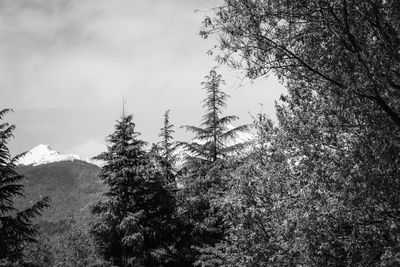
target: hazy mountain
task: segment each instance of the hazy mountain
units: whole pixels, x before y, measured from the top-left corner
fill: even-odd
[[[78,160],[72,161],[63,161],[33,166],[34,165],[24,166],[20,165],[17,170],[21,174],[27,176],[24,182],[26,199],[22,200],[22,204],[32,202],[44,196],[49,196],[51,200],[51,207],[44,212],[42,219],[55,222],[61,219],[68,218],[69,215],[73,215],[77,221],[86,221],[89,213],[88,207],[92,202],[100,197],[105,188],[97,176],[100,170],[98,166]]]
[[[25,175],[24,186],[26,198],[18,199],[16,203],[18,207],[25,207],[44,196],[49,196],[51,200],[51,207],[45,210],[43,214],[39,219],[43,231],[52,234],[63,231],[63,230],[72,217],[79,224],[86,225],[90,219],[90,213],[89,208],[92,203],[100,198],[102,193],[106,190],[102,182],[98,177],[100,171],[100,167],[94,164],[81,160],[78,155],[63,155],[53,150],[47,145],[40,145],[29,151],[23,159],[17,169],[19,173]]]
[[[19,161],[19,165],[31,165],[35,166],[54,162],[69,161],[79,160],[94,164],[101,167],[104,163],[102,161],[91,159],[92,158],[82,159],[78,154],[62,154],[52,149],[49,145],[41,144],[28,151]]]

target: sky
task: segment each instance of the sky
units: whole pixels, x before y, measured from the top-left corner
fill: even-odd
[[[158,141],[158,134],[163,122],[163,113],[170,108],[171,122],[175,125],[175,139],[188,140],[193,136],[178,127],[182,125],[200,125],[203,112],[201,101],[206,95],[200,84],[212,68],[217,65],[213,57],[205,53],[217,43],[214,37],[204,40],[198,35],[202,20],[220,1],[214,0],[0,0],[0,109],[11,108],[15,111],[2,120],[16,125],[15,136],[11,141],[9,147],[13,155],[29,150],[39,144],[47,144],[61,153],[75,153],[85,157],[97,155],[106,149],[105,137],[113,132],[115,123],[122,113],[122,98],[126,99],[126,112],[133,115],[137,131],[141,132],[144,140],[151,143]],[[275,113],[274,103],[285,90],[274,76],[265,77],[252,81],[245,79],[243,73],[220,66],[218,70],[226,82],[223,90],[231,96],[227,103],[226,115],[236,115],[241,118],[235,125],[251,123],[251,114],[257,114],[261,109],[274,119]]]

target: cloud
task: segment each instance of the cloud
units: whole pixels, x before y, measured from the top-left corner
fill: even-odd
[[[190,5],[184,5],[185,1],[113,0],[54,1],[40,0],[24,0],[20,1],[10,0],[2,2],[0,56],[0,84],[3,96],[8,96],[8,104],[26,108],[40,108],[100,106],[119,99],[124,94],[136,98],[145,90],[148,97],[156,97],[155,92],[166,83],[164,76],[171,72],[178,73],[186,77],[192,77],[197,74],[192,67],[191,63],[199,59],[188,46],[195,38],[203,46],[196,32],[189,33],[194,27],[197,31],[197,22],[192,19],[194,15]],[[205,45],[199,52],[207,50]],[[162,79],[154,79],[155,75]]]
[[[69,153],[77,154],[81,156],[83,158],[87,158],[99,155],[102,152],[106,151],[106,146],[104,141],[102,142],[95,140],[88,140],[83,143],[79,145],[75,146],[70,149]]]
[[[187,124],[197,125],[202,115],[201,101],[205,96],[200,84],[207,73],[216,63],[205,52],[215,44],[212,38],[203,41],[198,34],[204,14],[193,10],[208,10],[221,1],[214,0],[0,0],[0,107],[13,107],[16,112],[12,115],[17,123],[16,139],[13,143],[14,151],[18,152],[31,149],[39,143],[48,143],[61,152],[71,149],[85,153],[100,148],[95,143],[103,143],[103,138],[112,131],[113,121],[119,117],[123,95],[128,101],[126,112],[134,114],[135,122],[144,139],[150,142],[157,142],[159,129],[162,124],[162,114],[168,109],[172,109],[171,118],[176,126]],[[257,112],[261,101],[273,115],[273,102],[283,90],[274,78],[253,83],[243,82],[224,68],[219,68],[227,81],[226,92],[232,96],[228,103],[228,114],[236,114],[248,124],[248,111]],[[186,135],[177,129],[177,138]]]

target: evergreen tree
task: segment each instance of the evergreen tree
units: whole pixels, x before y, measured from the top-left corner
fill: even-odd
[[[228,142],[236,137],[239,132],[247,129],[246,125],[241,126],[231,129],[227,128],[229,124],[239,118],[235,116],[223,116],[223,110],[226,106],[227,95],[219,87],[224,84],[221,75],[217,74],[214,69],[206,76],[206,80],[202,84],[207,93],[206,97],[203,101],[203,106],[206,112],[203,117],[203,121],[201,127],[189,126],[182,126],[186,129],[195,133],[195,141],[191,142],[182,142],[181,145],[185,147],[189,154],[185,163],[186,173],[181,179],[184,185],[179,196],[182,202],[180,211],[182,216],[186,218],[193,227],[192,234],[193,247],[196,248],[192,256],[195,264],[204,266],[216,264],[220,260],[215,256],[221,248],[217,245],[225,238],[225,229],[223,212],[220,205],[226,185],[223,181],[226,172],[229,168],[229,164],[226,160],[229,155],[241,147],[241,144],[229,144]]]
[[[132,115],[122,117],[115,127],[115,132],[108,137],[108,151],[98,156],[107,162],[101,171],[100,177],[109,187],[103,198],[92,207],[92,213],[97,217],[91,226],[91,230],[101,254],[108,260],[119,266],[156,266],[172,264],[174,257],[175,249],[173,243],[173,227],[174,199],[170,192],[163,185],[162,177],[155,167],[149,156],[144,149],[146,143],[138,138],[139,133],[135,131],[135,125],[132,121]]]
[[[20,181],[25,177],[16,173],[16,167],[18,160],[23,154],[19,155],[15,157],[11,157],[9,150],[7,146],[9,139],[12,137],[15,126],[3,122],[0,126],[0,262],[9,262],[10,264],[21,260],[24,246],[28,243],[35,242],[35,236],[37,233],[37,228],[32,222],[33,219],[41,214],[42,210],[48,206],[49,198],[44,198],[37,202],[32,206],[24,210],[17,210],[14,206],[14,197],[24,197],[23,186]],[[12,110],[9,109],[0,110],[0,120]]]
[[[239,132],[247,130],[248,126],[244,125],[230,129],[228,127],[232,122],[238,119],[238,117],[233,115],[227,116],[222,116],[224,108],[226,108],[226,101],[229,96],[219,88],[225,83],[221,75],[214,70],[211,70],[209,75],[205,76],[206,81],[202,82],[202,86],[206,90],[207,94],[206,98],[202,102],[206,113],[202,116],[203,121],[200,127],[186,125],[182,127],[195,134],[195,141],[189,143],[185,142],[180,143],[194,156],[192,158],[197,160],[209,162],[215,162],[219,159],[223,158],[240,147],[241,144],[227,145],[227,141],[233,140]]]
[[[160,160],[163,176],[166,180],[167,183],[175,183],[174,166],[176,162],[177,158],[174,153],[177,147],[176,142],[173,141],[174,139],[172,135],[175,131],[173,129],[174,126],[170,122],[169,114],[170,110],[167,110],[164,114],[164,124],[160,131],[159,136],[162,140],[159,144],[159,150]]]

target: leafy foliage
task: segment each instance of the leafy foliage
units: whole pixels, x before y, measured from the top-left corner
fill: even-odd
[[[214,9],[213,16],[205,18],[201,35],[206,38],[213,34],[218,35],[220,52],[218,58],[219,62],[225,63],[234,68],[245,69],[250,78],[262,76],[272,71],[280,78],[290,80],[301,80],[318,87],[325,83],[324,89],[339,95],[354,95],[360,99],[363,105],[372,105],[375,110],[385,114],[384,119],[390,119],[397,129],[400,125],[399,78],[400,59],[399,55],[400,43],[399,24],[400,4],[396,1],[373,0],[363,1],[329,1],[317,0],[309,1],[227,0],[219,7]]]
[[[35,243],[32,243],[28,246],[26,246],[23,252],[23,261],[26,266],[54,267],[54,250],[56,246],[52,243],[48,236],[42,235],[39,232]]]
[[[57,249],[55,253],[54,266],[65,266],[78,267],[93,266],[98,263],[96,260],[98,257],[95,252],[95,247],[91,236],[84,230],[75,224],[73,220],[69,224],[69,230],[64,232],[59,240],[57,245]]]
[[[287,84],[288,93],[277,106],[279,126],[275,128],[265,121],[266,135],[260,130],[258,136],[266,141],[253,148],[245,164],[234,171],[231,190],[225,197],[230,200],[225,206],[227,221],[232,222],[228,230],[232,240],[226,241],[225,260],[233,265],[264,266],[396,266],[399,252],[397,213],[400,204],[397,194],[399,179],[399,138],[399,56],[399,3],[392,1],[237,1],[226,0],[215,12],[213,18],[206,18],[202,35],[217,34],[219,38],[219,61],[235,68],[246,69],[250,79],[262,76],[272,71]]]

